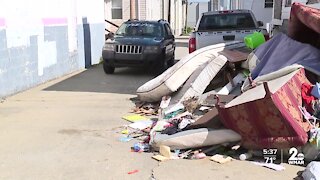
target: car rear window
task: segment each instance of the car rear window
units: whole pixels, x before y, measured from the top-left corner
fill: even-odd
[[[146,36],[159,37],[163,36],[163,31],[160,24],[152,23],[133,22],[131,23],[125,23],[120,26],[116,33],[116,35],[127,36]]]
[[[256,28],[254,21],[250,13],[235,13],[231,14],[224,14],[204,15],[202,18],[199,25],[198,30],[202,31],[209,30],[218,30],[235,29],[239,29]]]

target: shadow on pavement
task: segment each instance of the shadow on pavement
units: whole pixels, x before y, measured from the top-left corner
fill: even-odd
[[[176,47],[188,47],[188,42],[176,42]]]
[[[53,85],[43,90],[46,91],[62,91],[85,92],[112,93],[123,94],[136,94],[137,87],[139,87],[149,80],[156,76],[151,72],[147,72],[146,69],[136,68],[117,68],[114,74],[109,75],[105,74],[103,70],[102,65],[98,65],[92,67],[81,73],[71,77],[63,81]]]

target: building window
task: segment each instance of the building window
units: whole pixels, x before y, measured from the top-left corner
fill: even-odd
[[[291,3],[292,4],[291,0],[286,0],[285,8],[286,7],[291,7]]]
[[[112,6],[111,11],[112,15],[112,19],[122,19],[122,0],[112,0]]]
[[[273,8],[273,0],[265,0],[265,8]]]

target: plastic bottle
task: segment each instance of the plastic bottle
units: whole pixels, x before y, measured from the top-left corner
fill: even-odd
[[[149,151],[150,146],[148,145],[150,144],[144,143],[135,143],[133,146],[133,150],[136,152],[144,152]]]
[[[239,159],[243,161],[251,158],[252,157],[252,153],[248,152],[248,153],[241,154],[239,157]]]

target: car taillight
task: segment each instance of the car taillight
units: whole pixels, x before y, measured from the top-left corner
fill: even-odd
[[[224,11],[219,11],[220,15],[221,14],[233,13],[234,12],[230,10],[226,10]]]
[[[196,49],[196,40],[193,36],[193,38],[190,38],[189,41],[189,53],[191,53],[195,51]]]

